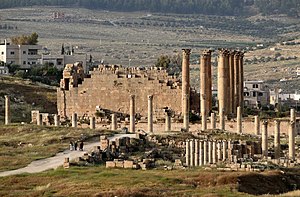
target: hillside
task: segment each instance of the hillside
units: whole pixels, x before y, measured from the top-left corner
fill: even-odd
[[[243,1],[239,0],[197,0],[181,1],[159,0],[141,0],[137,1],[133,0],[124,1],[116,0],[50,0],[46,1],[42,0],[24,0],[20,1],[2,0],[0,6],[0,8],[7,8],[31,6],[54,6],[75,7],[79,7],[91,9],[95,9],[117,11],[124,11],[128,12],[137,11],[145,11],[167,13],[199,14],[220,15],[242,15],[252,13],[253,9],[263,14],[287,14],[291,16],[298,17],[300,5],[296,0],[274,0],[270,1],[268,0],[247,0]]]
[[[3,118],[4,110],[4,95],[10,95],[11,99],[12,122],[30,122],[31,118],[31,110],[39,110],[43,112],[56,113],[56,87],[47,87],[49,86],[35,84],[28,80],[22,80],[18,78],[0,76],[0,123],[4,123],[4,116]]]

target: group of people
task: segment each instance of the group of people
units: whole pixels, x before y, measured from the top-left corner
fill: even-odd
[[[83,141],[78,142],[76,141],[74,142],[70,141],[70,149],[71,151],[75,150],[75,152],[78,148],[79,151],[83,151]],[[79,144],[79,148],[78,146]]]

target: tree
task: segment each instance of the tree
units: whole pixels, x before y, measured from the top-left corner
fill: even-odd
[[[35,32],[28,36],[24,35],[23,35],[15,37],[12,37],[11,40],[13,44],[18,45],[36,45],[38,42],[38,34]]]

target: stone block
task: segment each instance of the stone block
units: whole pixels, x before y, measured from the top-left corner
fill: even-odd
[[[106,161],[106,168],[115,168],[116,167],[116,163],[113,161]]]

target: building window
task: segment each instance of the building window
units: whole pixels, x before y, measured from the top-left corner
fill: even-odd
[[[10,54],[13,55],[16,53],[13,51],[11,51]]]
[[[253,84],[253,88],[258,88],[258,84]]]
[[[253,97],[256,97],[257,95],[257,93],[255,92],[253,92]]]
[[[262,97],[264,95],[262,94],[264,93],[260,92],[259,91],[258,96]]]
[[[244,96],[249,97],[250,96],[249,92],[244,92]]]
[[[35,65],[36,63],[37,62],[32,62],[32,65]]]
[[[1,55],[4,55],[4,52],[2,50]]]
[[[26,51],[23,51],[23,54],[26,54]]]
[[[23,61],[23,65],[26,65],[26,61]]]

